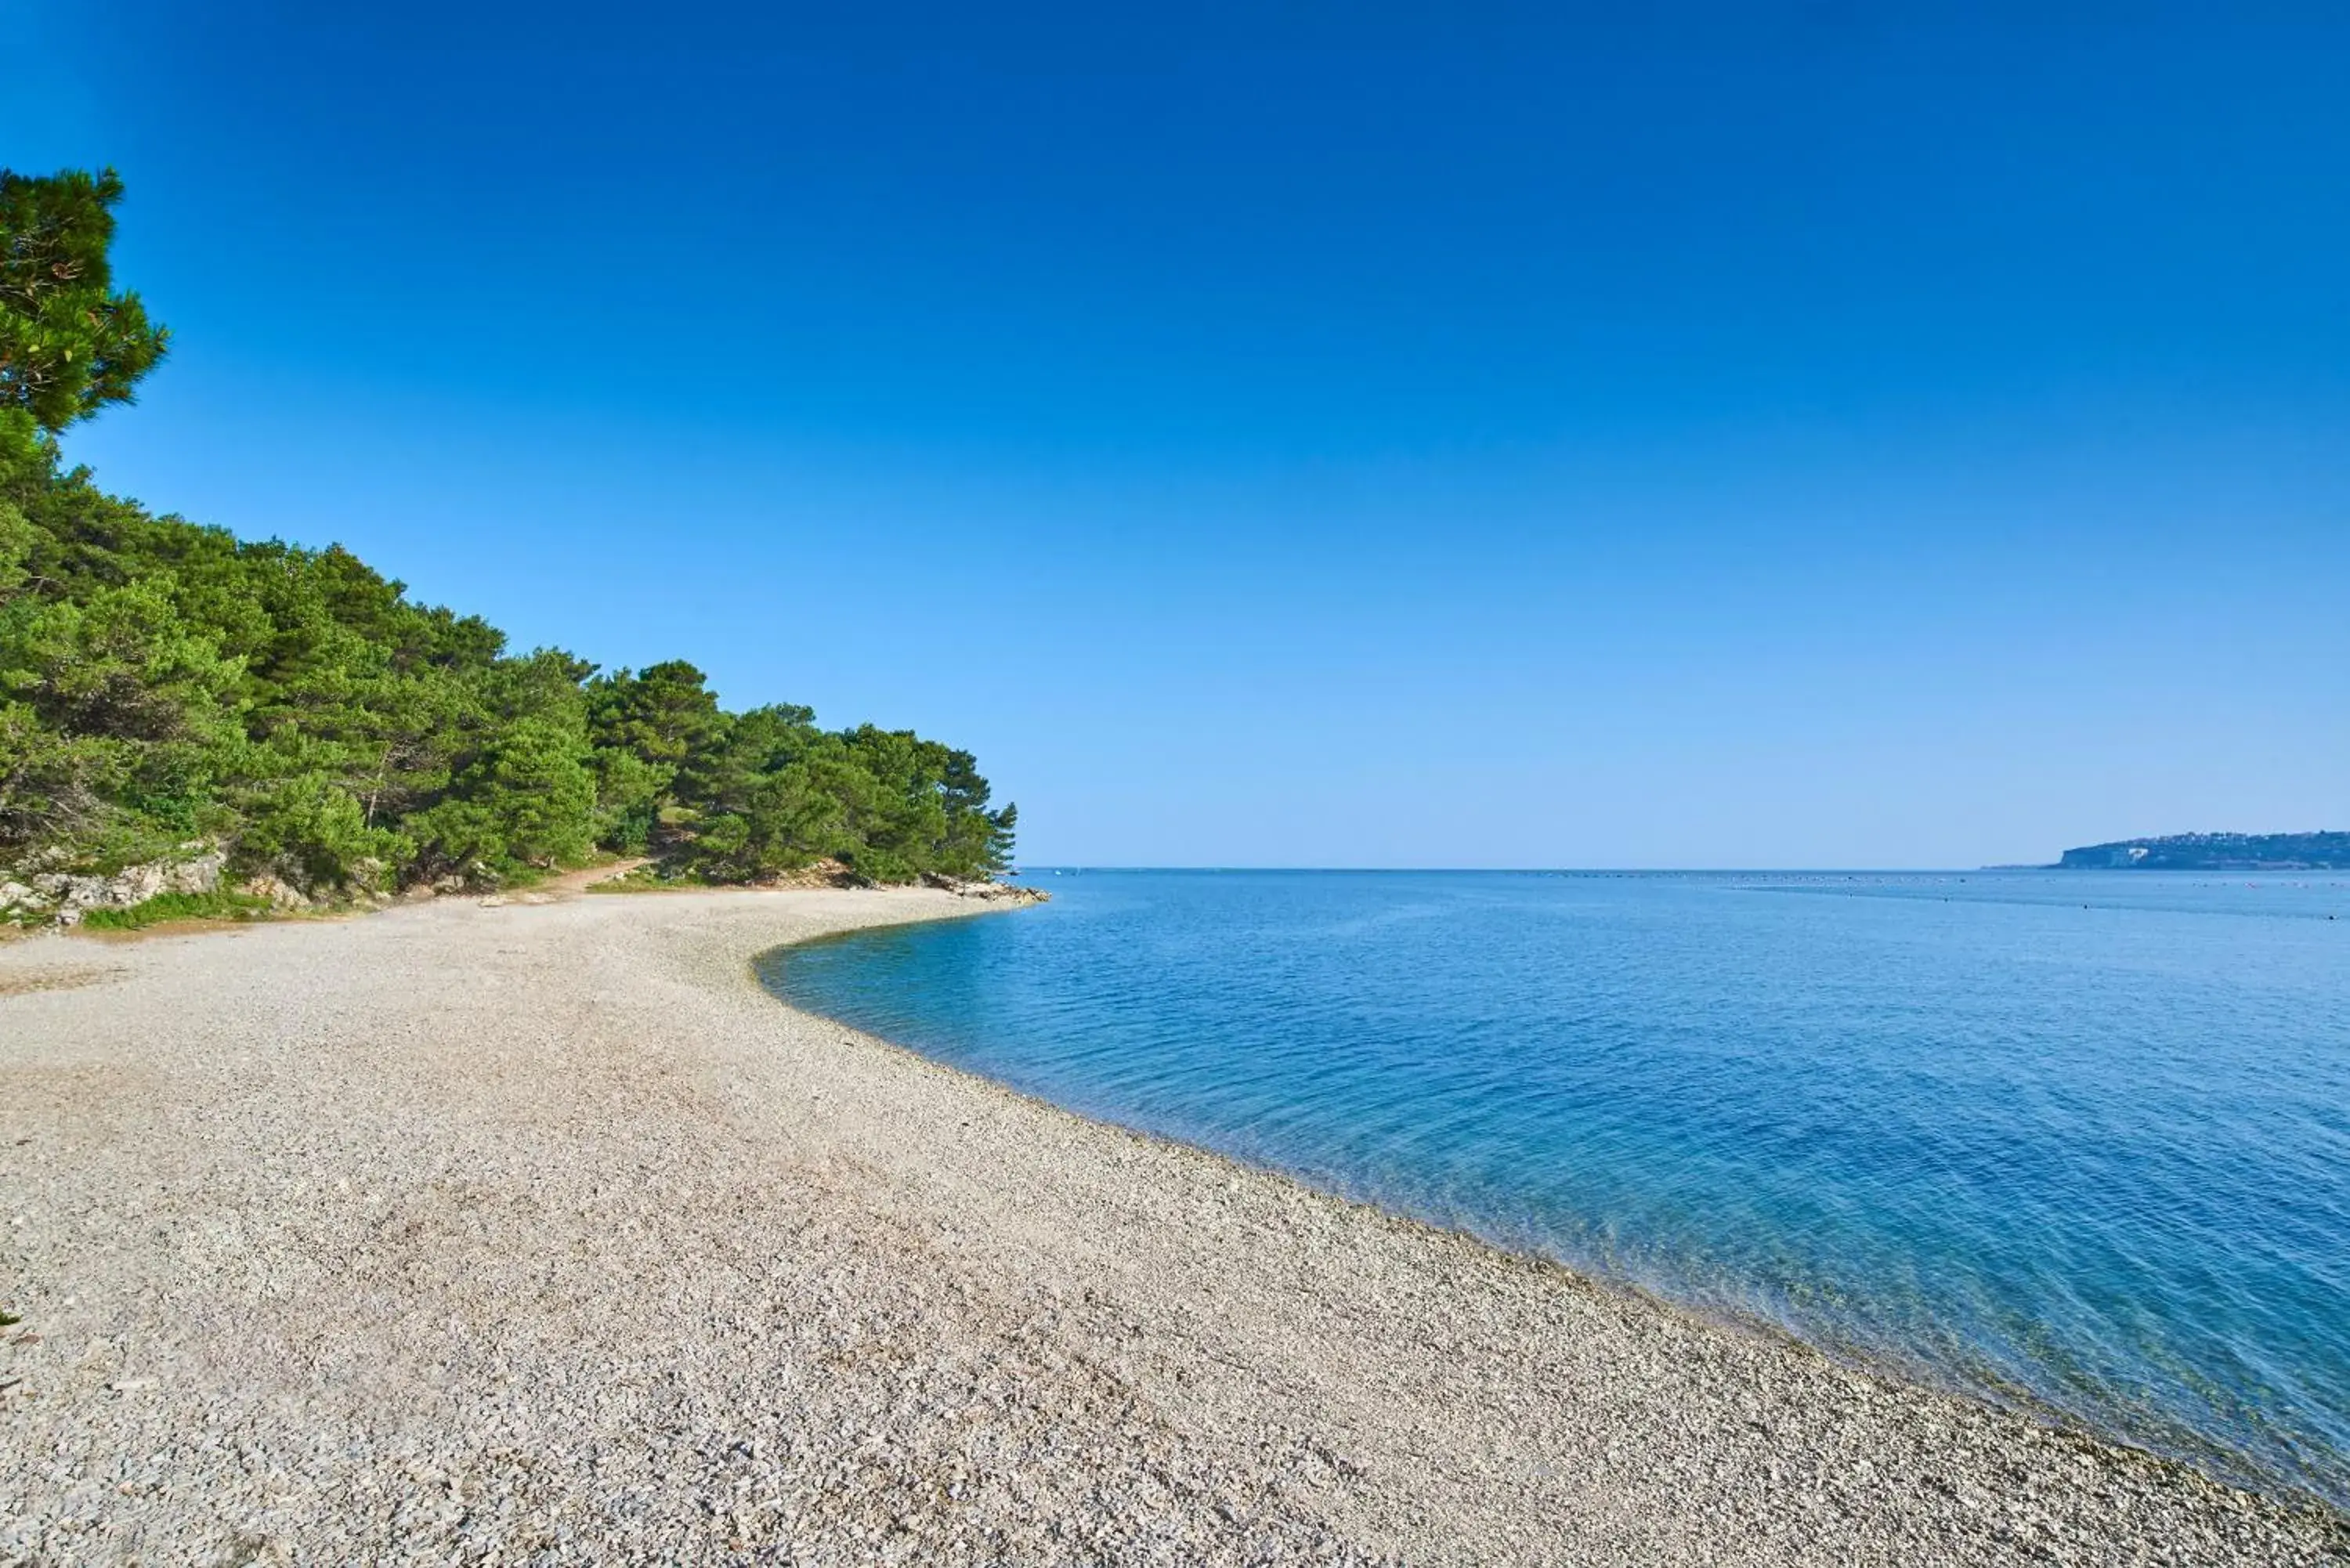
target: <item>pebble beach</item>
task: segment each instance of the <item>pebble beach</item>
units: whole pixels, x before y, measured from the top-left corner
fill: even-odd
[[[0,943],[0,1306],[23,1321],[0,1333],[0,1563],[2308,1563],[2350,1562],[2350,1529],[2324,1510],[2230,1489],[2176,1464],[1881,1376],[1199,1152],[1087,1121],[775,1002],[750,966],[775,946],[883,921],[1020,918],[942,891],[809,890],[434,901],[368,915],[109,940],[51,936]]]

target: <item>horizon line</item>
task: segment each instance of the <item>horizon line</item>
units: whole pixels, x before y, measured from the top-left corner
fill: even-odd
[[[1737,867],[1539,866],[1325,866],[1260,864],[1148,864],[1042,862],[1022,866],[1003,874],[1016,876],[1040,871],[1253,873],[1554,875],[1584,876],[1745,875],[1751,876],[1834,875],[1965,876],[1985,872],[2064,869],[2059,862],[2014,863],[1965,867]],[[2115,869],[2111,867],[2075,867],[2079,869]]]

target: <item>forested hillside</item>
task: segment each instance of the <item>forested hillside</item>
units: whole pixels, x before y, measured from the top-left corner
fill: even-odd
[[[2059,863],[2060,868],[2228,870],[2247,869],[2350,869],[2350,831],[2276,834],[2193,833],[2114,842],[2064,850]]]
[[[681,660],[607,674],[561,650],[508,651],[504,635],[477,618],[423,605],[348,552],[244,540],[105,494],[89,472],[62,464],[56,432],[129,395],[169,345],[133,296],[112,291],[105,257],[120,187],[110,173],[35,179],[0,171],[0,885],[207,854],[224,855],[230,879],[263,877],[319,896],[358,895],[449,878],[492,886],[608,852],[654,854],[669,875],[751,880],[832,858],[873,882],[983,875],[1007,863],[1015,812],[994,808],[971,754],[901,731],[820,729],[806,707],[722,711],[699,670]]]

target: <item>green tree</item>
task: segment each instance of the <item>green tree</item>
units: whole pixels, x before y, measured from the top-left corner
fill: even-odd
[[[595,782],[588,765],[586,738],[577,731],[542,718],[525,718],[497,735],[456,777],[446,798],[415,815],[411,828],[431,866],[496,880],[585,858],[593,847]]]
[[[222,658],[214,640],[180,618],[172,602],[173,577],[165,570],[73,600],[21,596],[0,607],[0,703],[9,710],[0,768],[0,845],[44,840],[125,856],[205,828],[217,813],[215,784],[243,746],[235,697],[243,671],[238,660]]]
[[[672,767],[647,763],[629,749],[619,747],[595,747],[589,763],[595,778],[596,841],[621,854],[639,854],[649,847],[658,823],[659,805],[667,793],[676,772]]]
[[[321,772],[282,777],[245,799],[236,845],[238,863],[245,871],[266,870],[305,888],[375,888],[389,881],[411,847],[401,836],[369,826],[359,801]]]
[[[593,681],[588,691],[590,732],[598,746],[626,748],[647,763],[677,768],[710,743],[725,726],[725,720],[702,670],[684,660],[667,660],[635,672],[626,670]]]
[[[136,382],[162,357],[168,348],[168,329],[150,321],[137,294],[113,292],[108,252],[115,228],[113,207],[123,192],[120,179],[109,169],[94,175],[76,170],[39,178],[0,169],[0,406],[21,410],[52,432],[96,413],[108,403],[130,401]]]
[[[5,499],[0,499],[0,606],[4,606],[26,586],[31,575],[29,561],[40,537],[18,506]]]

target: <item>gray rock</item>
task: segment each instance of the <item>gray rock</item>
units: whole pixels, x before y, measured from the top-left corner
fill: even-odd
[[[963,879],[935,873],[925,873],[921,879],[923,886],[953,894],[957,897],[986,902],[1022,904],[1047,901],[1050,896],[1043,890],[989,879]]]
[[[210,894],[218,890],[226,864],[226,853],[216,848],[203,848],[199,852],[167,867],[163,890],[192,895]]]
[[[107,876],[19,867],[25,880],[0,879],[0,916],[41,917],[68,927],[78,924],[90,909],[130,908],[165,893],[201,894],[217,890],[226,857],[219,848],[200,841],[182,846],[179,856],[128,867]]]
[[[311,907],[312,899],[300,889],[276,875],[265,874],[249,878],[242,884],[239,890],[250,897],[267,900],[274,909],[280,910],[297,910]]]

